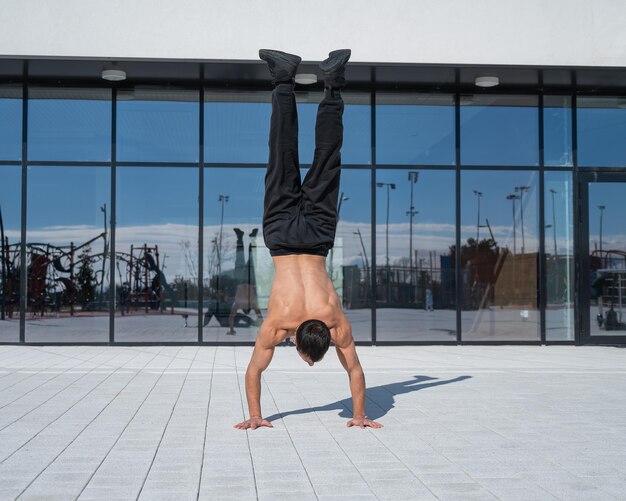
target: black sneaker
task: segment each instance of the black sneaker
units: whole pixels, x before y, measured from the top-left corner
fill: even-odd
[[[259,58],[267,62],[272,77],[272,81],[274,84],[283,83],[293,83],[296,72],[301,60],[299,56],[275,50],[265,49],[261,49],[259,52]]]
[[[321,63],[319,66],[323,73],[324,77],[324,84],[326,88],[340,89],[346,86],[345,73],[345,67],[351,55],[351,49],[339,49],[329,53],[329,57]]]

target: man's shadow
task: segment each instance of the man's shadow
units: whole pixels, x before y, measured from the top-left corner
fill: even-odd
[[[438,379],[432,377],[415,375],[412,379],[400,382],[388,384],[367,388],[366,399],[366,414],[369,419],[376,420],[386,415],[394,407],[396,395],[408,393],[440,385],[453,383],[465,380],[471,378],[471,376],[461,376],[448,380],[424,383],[426,381]],[[291,415],[304,414],[314,412],[338,410],[340,417],[347,418],[352,418],[352,398],[347,398],[322,406],[310,407],[289,411],[276,413],[264,419],[272,421]]]

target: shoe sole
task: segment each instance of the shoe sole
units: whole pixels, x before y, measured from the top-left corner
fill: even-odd
[[[259,58],[267,62],[271,60],[279,60],[286,63],[290,65],[299,65],[302,59],[298,56],[280,51],[268,49],[259,49]]]
[[[329,53],[329,57],[319,65],[320,69],[325,72],[331,72],[336,69],[346,64],[351,56],[351,49],[339,49]]]

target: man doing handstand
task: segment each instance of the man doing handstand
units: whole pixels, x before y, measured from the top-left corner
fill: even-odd
[[[339,359],[348,374],[353,404],[353,418],[346,425],[379,428],[383,426],[365,417],[365,378],[356,352],[350,324],[342,311],[341,302],[326,271],[326,256],[334,244],[340,174],[340,150],[343,139],[342,117],[344,105],[340,90],[345,86],[345,67],[351,53],[350,49],[333,51],[319,66],[324,76],[325,95],[318,108],[315,133],[315,151],[312,166],[301,183],[298,158],[298,127],[294,83],[294,79],[301,57],[283,52],[263,49],[259,53],[260,58],[267,62],[275,88],[272,94],[272,109],[269,144],[270,150],[268,167],[265,179],[265,192],[263,226],[264,239],[274,262],[275,274],[268,305],[268,314],[261,326],[246,374],[246,389],[250,418],[236,425],[240,429],[255,429],[262,426],[272,427],[271,423],[263,419],[260,406],[261,374],[269,365],[276,345],[291,337],[301,358],[311,366],[321,360],[333,341]]]

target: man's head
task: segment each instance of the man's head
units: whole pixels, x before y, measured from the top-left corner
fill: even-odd
[[[301,357],[310,365],[321,360],[329,348],[331,339],[330,332],[325,323],[319,320],[312,319],[304,322],[299,326],[296,332],[296,340],[297,350]]]

